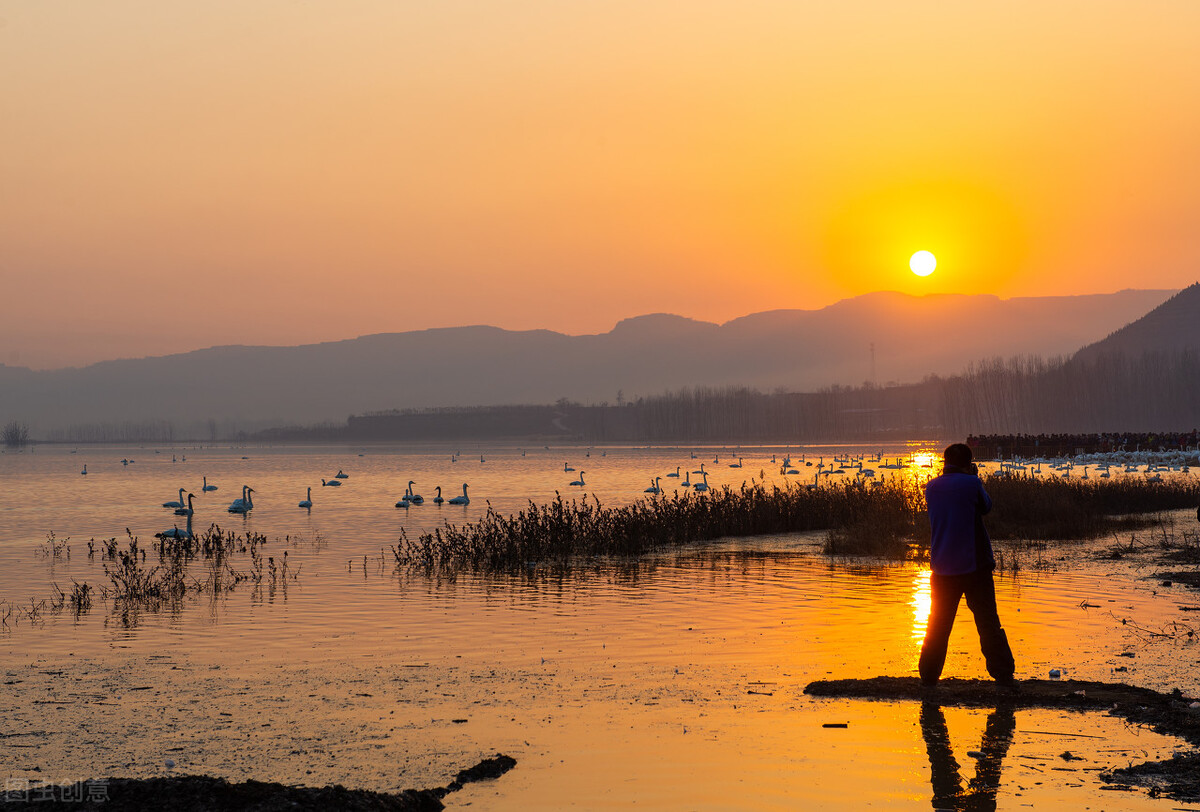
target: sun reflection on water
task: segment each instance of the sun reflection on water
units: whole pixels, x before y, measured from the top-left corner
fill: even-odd
[[[913,577],[912,596],[910,602],[913,613],[913,620],[911,638],[916,641],[923,641],[931,609],[931,570],[926,566],[914,572]]]

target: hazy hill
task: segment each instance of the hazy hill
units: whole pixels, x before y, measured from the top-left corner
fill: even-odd
[[[353,413],[412,407],[553,402],[563,397],[584,402],[615,402],[619,389],[627,399],[688,386],[742,384],[768,390],[809,391],[836,384],[859,384],[873,377],[879,383],[918,380],[931,373],[950,374],[981,358],[1019,354],[1068,355],[1160,305],[1171,291],[1128,291],[1102,295],[1000,299],[993,296],[913,296],[884,292],[845,300],[818,310],[778,310],[746,316],[720,325],[662,314],[626,319],[606,334],[571,336],[544,330],[514,331],[478,326],[373,335],[350,340],[295,347],[226,346],[163,357],[103,362],[81,368],[43,371],[0,366],[0,421],[23,419],[39,435],[56,428],[85,423],[170,420],[178,436],[207,437],[197,425],[213,419],[226,428],[231,420],[245,426],[344,419]]]
[[[1194,283],[1135,321],[1113,332],[1104,339],[1084,347],[1074,357],[1079,360],[1093,360],[1102,355],[1121,353],[1130,357],[1137,357],[1146,352],[1167,352],[1189,349],[1200,354],[1200,283]]]

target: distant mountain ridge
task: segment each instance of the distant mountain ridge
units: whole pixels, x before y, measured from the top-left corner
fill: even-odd
[[[930,374],[953,375],[979,359],[1023,354],[1068,355],[1160,305],[1173,291],[1124,291],[1111,294],[1003,299],[992,296],[945,295],[917,297],[891,292],[870,293],[816,310],[776,310],[745,316],[720,325],[662,313],[625,319],[605,334],[572,336],[545,330],[511,331],[485,325],[375,335],[297,347],[224,346],[169,356],[100,362],[83,368],[37,371],[0,365],[0,423],[14,418],[28,423],[36,436],[71,425],[156,420],[171,421],[179,436],[207,437],[197,426],[211,422],[247,426],[344,421],[348,415],[381,410],[443,406],[551,403],[563,398],[589,403],[615,402],[619,390],[627,399],[692,386],[746,385],[763,390],[813,391],[828,386],[918,380]]]
[[[1081,349],[1074,357],[1078,360],[1094,360],[1102,355],[1119,353],[1135,357],[1147,352],[1166,352],[1188,350],[1200,353],[1200,283],[1193,283],[1145,315],[1113,332],[1103,339]]]

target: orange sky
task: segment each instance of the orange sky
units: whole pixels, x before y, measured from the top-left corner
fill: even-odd
[[[464,323],[602,333],[623,317],[662,310],[716,322],[772,308],[814,308],[869,291],[993,293],[1002,297],[1182,287],[1200,278],[1196,217],[1200,209],[1200,48],[1200,2],[815,3],[780,2],[398,2],[394,0],[46,3],[0,0],[0,363],[47,367],[233,343],[290,344]],[[936,253],[940,267],[926,280],[908,272],[908,256],[920,248]]]

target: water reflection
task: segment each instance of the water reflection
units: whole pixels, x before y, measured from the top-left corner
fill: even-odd
[[[928,567],[924,567],[914,572],[911,604],[913,611],[912,639],[918,643],[923,642],[932,606],[931,577],[932,572]]]
[[[920,724],[930,764],[933,808],[938,810],[993,811],[997,808],[996,798],[1000,783],[1002,763],[1011,743],[1015,729],[1015,710],[1010,703],[999,704],[988,716],[976,760],[975,774],[964,789],[959,765],[953,754],[945,716],[940,706],[934,702],[924,702],[920,714]]]

